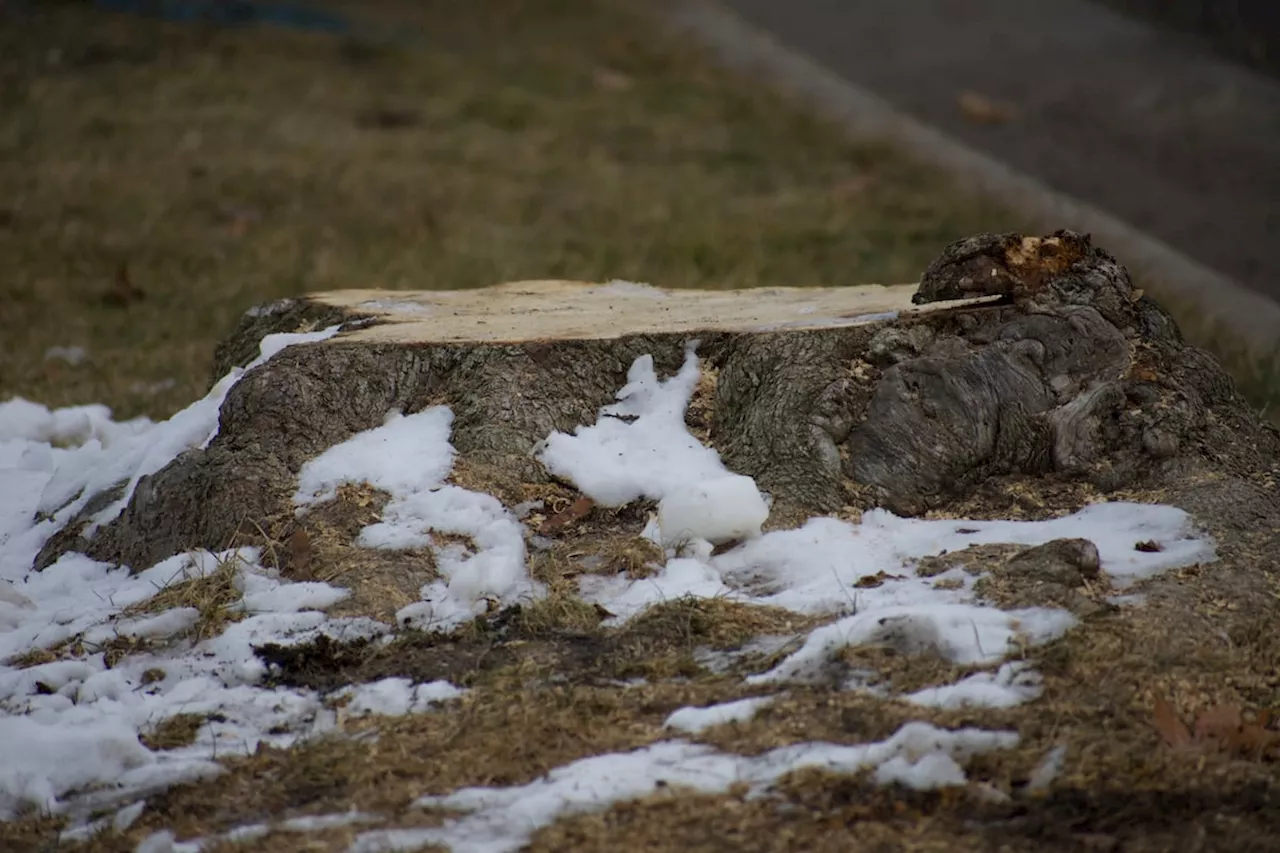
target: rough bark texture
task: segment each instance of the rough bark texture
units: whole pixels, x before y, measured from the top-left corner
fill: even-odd
[[[1250,412],[1213,358],[1185,344],[1164,310],[1133,288],[1123,267],[1080,235],[1062,232],[1047,238],[987,234],[950,246],[925,273],[915,302],[997,294],[1005,299],[851,327],[701,333],[700,353],[717,373],[710,438],[731,469],[751,475],[785,505],[812,514],[877,503],[904,515],[959,507],[982,490],[1047,487],[1082,482],[1103,493],[1167,488],[1218,517],[1278,517],[1273,478],[1280,458],[1278,435]],[[88,543],[78,538],[74,523],[41,553],[40,567],[71,547],[137,568],[192,547],[223,548],[288,512],[299,467],[322,450],[382,421],[390,409],[410,412],[443,402],[455,411],[453,441],[461,459],[534,483],[548,478],[529,451],[550,432],[592,422],[599,408],[613,400],[635,358],[650,353],[661,376],[678,370],[689,333],[497,344],[375,343],[342,340],[289,348],[243,377],[222,405],[220,433],[207,449],[190,451],[140,485],[126,511]],[[343,320],[333,309],[303,302],[250,315],[219,350],[217,373],[251,360],[264,334]]]

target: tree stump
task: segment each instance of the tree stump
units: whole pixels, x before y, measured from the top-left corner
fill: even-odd
[[[987,234],[949,246],[917,285],[681,292],[625,283],[524,282],[471,291],[349,291],[317,294],[253,309],[216,352],[215,378],[251,361],[265,335],[342,324],[342,332],[322,342],[290,347],[245,374],[224,398],[217,437],[140,481],[123,513],[86,540],[83,523],[93,506],[46,545],[36,564],[46,567],[67,549],[141,569],[187,548],[219,549],[270,530],[270,520],[288,516],[301,465],[327,448],[381,423],[391,409],[409,413],[442,403],[451,407],[457,459],[502,498],[512,483],[544,483],[550,476],[531,451],[551,433],[594,422],[601,407],[613,402],[634,360],[649,354],[659,375],[675,373],[695,339],[704,372],[696,408],[706,413],[706,437],[732,471],[751,476],[773,499],[778,520],[879,505],[903,515],[975,509],[975,497],[1035,495],[1081,483],[1105,495],[1152,489],[1225,518],[1276,517],[1276,494],[1264,486],[1280,459],[1278,434],[1252,414],[1214,358],[1184,342],[1166,312],[1135,288],[1118,262],[1081,235],[1063,232],[1045,238]]]

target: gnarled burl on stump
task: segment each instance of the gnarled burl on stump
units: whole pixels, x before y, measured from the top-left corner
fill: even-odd
[[[266,334],[342,322],[344,331],[324,342],[291,347],[246,374],[226,395],[216,438],[139,483],[125,512],[85,542],[76,523],[47,544],[39,566],[71,548],[140,568],[188,548],[222,548],[268,529],[270,520],[288,516],[299,467],[329,446],[382,423],[390,409],[411,412],[443,402],[455,412],[452,440],[461,464],[488,477],[495,494],[504,495],[504,484],[547,480],[531,450],[551,432],[594,422],[599,408],[612,402],[635,358],[650,354],[660,375],[678,370],[688,341],[696,339],[708,380],[709,438],[730,469],[753,477],[791,517],[880,504],[902,515],[958,506],[981,489],[1032,491],[1083,482],[1104,493],[1249,479],[1276,468],[1280,440],[1249,411],[1214,358],[1184,342],[1166,312],[1133,287],[1125,270],[1086,236],[1063,231],[1048,237],[981,235],[948,247],[915,286],[672,292],[622,283],[524,282],[477,291],[322,293],[255,309],[217,352],[215,376],[248,362]]]

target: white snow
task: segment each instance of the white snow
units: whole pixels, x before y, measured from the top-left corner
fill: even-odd
[[[315,503],[331,498],[341,483],[364,483],[392,494],[378,521],[362,530],[356,542],[365,547],[399,550],[428,547],[434,552],[436,567],[445,578],[422,587],[420,600],[396,613],[399,625],[446,631],[485,612],[492,600],[506,606],[544,595],[543,587],[529,578],[525,563],[524,528],[515,514],[494,497],[445,484],[455,455],[449,440],[452,412],[441,405],[407,416],[392,411],[382,426],[359,434],[329,449],[303,466],[294,500],[302,512]],[[468,536],[476,548],[475,554],[448,543],[438,544],[431,533]]]
[[[347,712],[356,715],[376,714],[387,716],[401,716],[412,713],[422,713],[435,706],[463,695],[463,691],[446,681],[440,680],[415,685],[410,679],[399,677],[389,677],[376,682],[341,689],[334,695],[351,698],[346,707]]]
[[[1012,732],[988,732],[972,729],[947,731],[919,722],[907,724],[886,741],[851,746],[831,743],[799,743],[750,757],[720,752],[709,746],[678,741],[659,742],[631,752],[593,756],[556,769],[530,784],[508,788],[465,788],[448,795],[419,798],[417,805],[466,812],[464,817],[448,820],[442,827],[372,831],[360,835],[350,849],[352,853],[417,850],[432,843],[468,853],[509,853],[527,845],[534,833],[562,817],[605,810],[615,804],[648,796],[662,787],[687,788],[704,793],[722,793],[742,783],[758,794],[787,774],[803,768],[816,768],[835,773],[852,773],[868,767],[889,768],[878,773],[882,782],[898,782],[921,790],[964,783],[961,763],[976,754],[1017,745],[1018,735]]]
[[[121,487],[119,496],[93,517],[88,533],[115,518],[127,503],[141,477],[157,472],[184,450],[205,445],[217,434],[219,409],[227,393],[245,372],[261,364],[287,346],[319,341],[337,334],[337,325],[321,332],[267,335],[261,342],[259,358],[246,367],[233,369],[203,398],[160,424],[142,418],[116,424],[105,406],[81,406],[55,410],[20,399],[0,403],[0,476],[4,477],[6,487],[0,490],[0,579],[17,580],[27,572],[33,558],[48,538],[81,511],[96,496],[115,487]],[[31,525],[32,514],[37,511],[50,515],[50,519]]]
[[[830,660],[845,647],[866,644],[883,644],[905,654],[930,654],[956,664],[986,664],[998,662],[1020,642],[1032,644],[1055,639],[1075,624],[1074,618],[1066,611],[1047,609],[1004,611],[991,607],[963,604],[923,604],[918,606],[902,605],[868,610],[813,630],[801,648],[768,672],[747,678],[749,683],[767,683],[820,678]]]
[[[333,499],[338,485],[363,482],[396,495],[437,488],[442,485],[452,468],[454,453],[449,442],[452,414],[446,406],[436,406],[406,417],[396,410],[389,413],[382,426],[358,434],[307,462],[300,471],[294,501],[300,508]]]
[[[657,378],[651,356],[638,357],[628,372],[628,382],[617,394],[618,402],[603,408],[595,425],[578,427],[572,435],[554,431],[546,440],[537,456],[551,473],[572,480],[583,493],[602,506],[620,506],[643,497],[660,500],[670,492],[729,475],[717,453],[686,432],[683,415],[699,379],[698,358],[691,344],[678,374],[664,381]]]
[[[632,297],[638,296],[653,299],[664,299],[668,296],[664,291],[647,283],[641,283],[618,279],[614,279],[596,288],[597,292]]]
[[[774,696],[744,698],[740,700],[703,707],[684,707],[670,714],[663,725],[667,727],[694,734],[714,726],[732,722],[745,722],[751,720],[759,710],[774,701]]]
[[[76,345],[64,346],[55,345],[47,348],[43,358],[47,361],[62,361],[73,366],[83,363],[88,357],[88,352],[84,347]]]
[[[701,540],[715,544],[758,537],[769,513],[769,508],[752,478],[739,475],[728,475],[686,485],[668,492],[658,505],[658,522],[663,544],[670,546],[684,541]]]
[[[983,672],[975,673],[953,684],[939,687],[926,688],[904,696],[905,700],[920,705],[948,709],[971,707],[1009,708],[1038,698],[1042,691],[1042,678],[1021,661],[1002,664],[995,673]]]
[[[142,477],[217,436],[219,408],[236,380],[286,346],[319,341],[335,329],[264,338],[257,361],[224,377],[207,395],[167,421],[113,421],[105,406],[52,409],[19,399],[0,403],[0,820],[30,805],[75,819],[121,807],[177,782],[220,773],[215,756],[251,753],[261,742],[283,747],[338,725],[328,697],[306,690],[262,687],[267,670],[253,646],[305,642],[318,636],[371,637],[390,630],[368,619],[334,619],[321,612],[349,593],[324,582],[291,583],[260,564],[255,550],[178,555],[135,573],[69,552],[42,572],[31,572],[33,559],[48,538],[97,497],[96,526],[115,518]],[[858,523],[816,517],[797,529],[759,534],[769,508],[752,479],[731,472],[685,428],[684,413],[700,377],[694,341],[676,375],[660,381],[648,355],[634,361],[615,404],[602,408],[596,423],[548,436],[533,453],[556,475],[570,480],[597,503],[613,507],[642,497],[660,502],[660,513],[639,534],[682,547],[649,579],[584,574],[580,592],[624,621],[656,603],[683,597],[718,597],[838,618],[809,634],[799,649],[751,683],[825,678],[833,657],[850,644],[875,643],[992,670],[902,697],[923,706],[1006,706],[1036,698],[1039,677],[1005,658],[1009,651],[1059,636],[1075,623],[1064,610],[1033,608],[1007,612],[973,603],[973,577],[959,567],[934,578],[916,574],[919,558],[982,543],[1039,544],[1060,537],[1084,537],[1097,544],[1104,571],[1120,586],[1167,569],[1215,559],[1213,545],[1175,508],[1102,502],[1063,518],[1040,522],[915,520],[869,511]],[[392,495],[379,520],[360,531],[358,545],[386,549],[430,548],[442,577],[396,615],[398,624],[447,630],[493,607],[529,600],[545,593],[527,574],[526,531],[517,514],[493,497],[450,485],[452,412],[435,406],[417,413],[389,412],[384,423],[326,451],[302,468],[294,501],[300,514],[333,497],[339,485],[367,483]],[[434,842],[465,850],[513,850],[559,815],[594,810],[654,791],[660,782],[719,792],[742,780],[758,791],[797,767],[818,766],[841,772],[874,767],[877,780],[922,787],[961,783],[966,754],[1013,744],[1015,735],[967,730],[954,734],[911,723],[885,743],[850,746],[805,743],[749,758],[677,741],[573,763],[530,785],[507,789],[469,789],[423,802],[469,813],[441,827],[366,833],[356,849],[406,849]],[[200,613],[181,607],[158,613],[124,612],[174,584],[207,576],[228,564],[240,598],[223,633],[198,641],[189,634]],[[461,695],[454,685],[394,678],[343,690],[349,713],[416,714]],[[750,716],[771,700],[766,696],[672,713],[668,726],[687,732]],[[191,745],[159,753],[144,748],[137,737],[179,712],[207,716]],[[74,641],[84,653],[26,667],[2,662]],[[119,637],[139,642],[139,649],[107,667],[104,652]],[[159,834],[144,842],[158,849],[197,849]],[[713,557],[712,542],[748,540]],[[264,824],[235,829],[246,837],[272,829]],[[1159,551],[1134,550],[1145,539],[1160,542]]]
[[[1052,747],[1028,777],[1027,791],[1033,793],[1039,793],[1048,790],[1065,765],[1067,747],[1063,745]]]

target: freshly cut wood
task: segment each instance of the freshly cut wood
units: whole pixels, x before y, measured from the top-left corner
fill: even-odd
[[[749,290],[667,290],[625,281],[602,283],[545,280],[508,283],[480,290],[391,292],[370,290],[349,290],[317,294],[310,298],[318,304],[374,319],[374,324],[349,332],[344,340],[374,343],[522,343],[536,341],[613,339],[633,335],[715,332],[762,332],[792,329],[821,329],[860,325],[925,312],[938,306],[912,304],[917,285],[869,285],[839,288],[764,288]]]
[[[704,374],[689,415],[732,471],[751,476],[774,500],[774,524],[847,508],[883,506],[903,515],[974,508],[964,503],[979,494],[1022,495],[1028,505],[1065,484],[1087,484],[1097,495],[1160,488],[1224,517],[1274,514],[1278,501],[1264,480],[1280,471],[1280,439],[1250,411],[1214,359],[1184,342],[1166,312],[1134,288],[1124,268],[1081,235],[1061,232],[1047,237],[980,235],[947,248],[915,285],[716,291],[669,290],[626,283],[524,282],[471,291],[349,291],[316,294],[252,309],[215,355],[217,377],[252,360],[264,335],[343,325],[331,340],[286,349],[245,374],[224,398],[217,437],[139,483],[125,512],[86,541],[77,522],[49,542],[38,563],[45,566],[68,548],[142,568],[181,550],[285,535],[300,466],[334,444],[382,423],[389,411],[412,412],[443,403],[453,410],[452,441],[471,480],[504,499],[550,477],[531,451],[551,433],[594,422],[601,407],[613,402],[636,358],[650,356],[660,376],[677,372],[694,340]]]

